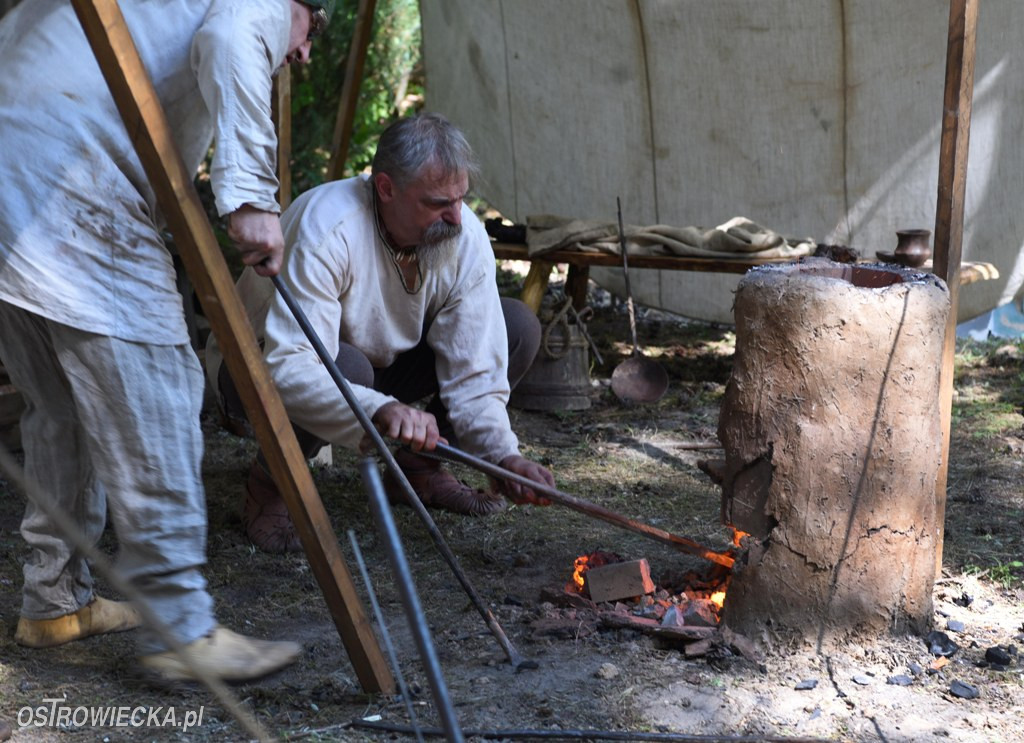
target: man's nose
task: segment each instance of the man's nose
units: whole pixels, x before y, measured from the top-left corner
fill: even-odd
[[[309,63],[311,56],[311,48],[312,42],[307,40],[294,50],[289,56],[287,61],[290,63],[307,64]]]
[[[452,225],[461,225],[461,202],[458,203],[448,208],[443,216],[444,221]]]

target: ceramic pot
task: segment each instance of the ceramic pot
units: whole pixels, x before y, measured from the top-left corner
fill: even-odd
[[[894,254],[897,262],[913,267],[920,267],[931,255],[931,248],[928,242],[932,231],[925,229],[907,229],[897,231],[898,242]]]

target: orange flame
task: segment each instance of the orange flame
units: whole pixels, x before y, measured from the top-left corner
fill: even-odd
[[[575,558],[574,565],[573,581],[578,591],[582,592],[584,585],[584,581],[583,574],[588,570],[589,556],[586,555]]]
[[[750,534],[739,530],[734,528],[733,533],[733,542],[735,547],[740,547],[742,538],[749,536]]]
[[[724,605],[726,594],[726,590],[719,590],[714,592],[710,595],[709,600],[720,610]]]

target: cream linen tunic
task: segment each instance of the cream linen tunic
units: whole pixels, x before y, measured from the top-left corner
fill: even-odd
[[[512,431],[506,409],[509,393],[507,376],[508,344],[497,287],[495,262],[489,240],[478,219],[467,206],[462,206],[462,234],[449,259],[422,270],[423,286],[414,295],[405,291],[396,267],[376,231],[369,179],[365,176],[321,185],[303,194],[282,216],[286,247],[282,277],[333,359],[338,353],[339,339],[363,351],[375,368],[386,368],[424,337],[435,354],[440,393],[462,448],[493,463],[518,452],[518,440]],[[247,268],[236,284],[258,338],[265,339],[265,356],[291,421],[327,441],[355,449],[364,432],[272,283]],[[356,396],[369,417],[393,398],[366,387],[351,385]],[[214,339],[207,346],[208,375],[215,387],[221,359]]]
[[[25,0],[5,16],[0,32],[0,300],[78,329],[131,341],[171,346],[189,341],[171,260],[161,238],[155,197],[75,15],[67,0]],[[219,213],[226,214],[246,203],[276,213],[276,139],[270,115],[272,75],[285,58],[291,26],[290,0],[122,0],[121,8],[167,115],[176,144],[190,173],[196,170],[216,133],[217,141],[211,176]]]

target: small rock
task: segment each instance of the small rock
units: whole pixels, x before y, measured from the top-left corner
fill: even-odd
[[[862,674],[856,674],[851,678],[856,684],[865,686],[870,685],[872,681],[870,677],[866,675]]]
[[[963,593],[961,596],[953,599],[953,603],[959,606],[964,607],[969,607],[973,602],[973,597],[966,593]]]
[[[503,603],[506,605],[516,606],[520,607],[524,606],[524,601],[522,598],[512,595],[506,595],[503,600]]]
[[[662,616],[660,624],[664,627],[681,627],[685,626],[685,621],[680,610],[676,607],[670,607]]]
[[[694,658],[703,656],[710,652],[714,644],[713,638],[705,638],[705,639],[687,644],[684,649],[684,653],[687,658]]]
[[[919,675],[924,671],[923,667],[919,664],[915,662],[908,663],[908,669],[914,676]]]
[[[947,629],[953,632],[960,633],[964,632],[965,628],[965,624],[961,621],[952,619],[947,620]]]
[[[951,656],[959,649],[959,645],[951,639],[944,632],[938,631],[932,631],[926,636],[925,641],[932,655],[939,656]]]
[[[1013,660],[1013,655],[1005,649],[998,646],[987,648],[985,655],[985,660],[990,664],[1002,666],[1007,666],[1011,664]]]
[[[597,678],[607,680],[617,677],[620,673],[618,668],[614,664],[608,663],[603,663],[596,671],[594,675]]]
[[[965,699],[975,699],[979,697],[980,693],[978,689],[972,685],[955,679],[951,684],[950,691],[954,696]]]
[[[818,679],[806,679],[797,683],[794,690],[811,690],[816,688],[818,684]]]
[[[10,739],[13,734],[13,731],[11,725],[5,721],[0,720],[0,741],[5,741]]]
[[[707,600],[696,600],[687,604],[683,612],[683,620],[686,626],[696,626],[715,627],[718,623],[718,618],[712,603]]]
[[[663,618],[667,611],[665,607],[655,603],[647,606],[643,607],[638,616],[660,620]]]
[[[750,639],[743,635],[733,631],[727,626],[720,627],[720,634],[723,644],[736,652],[749,661],[755,663],[760,664],[764,661],[764,656]]]
[[[908,686],[912,684],[913,680],[911,677],[904,674],[900,674],[896,675],[890,676],[887,679],[887,684],[901,686]]]

